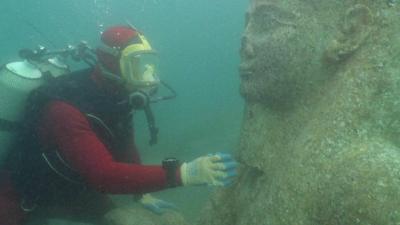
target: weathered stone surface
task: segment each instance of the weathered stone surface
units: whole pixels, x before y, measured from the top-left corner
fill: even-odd
[[[204,225],[278,225],[297,224],[312,225],[327,224],[400,225],[400,21],[400,3],[383,0],[253,0],[248,11],[241,52],[241,92],[246,101],[246,108],[239,149],[237,155],[242,166],[238,181],[232,188],[216,192],[198,223]]]

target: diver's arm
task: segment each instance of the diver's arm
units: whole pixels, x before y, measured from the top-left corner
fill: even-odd
[[[126,152],[126,158],[127,158],[134,163],[138,164],[142,164],[142,163],[138,148],[137,147],[134,138],[134,134],[132,134],[132,138],[129,141],[127,148],[125,152]]]
[[[41,123],[41,128],[39,128],[42,143],[56,147],[62,156],[70,166],[79,172],[86,181],[88,185],[102,192],[115,194],[138,193],[144,193],[156,191],[166,188],[167,184],[166,174],[164,170],[161,166],[146,166],[135,164],[131,164],[121,163],[114,161],[109,151],[97,137],[90,127],[89,123],[83,114],[78,110],[69,104],[59,101],[55,101],[46,106]],[[179,173],[176,179],[180,179]]]

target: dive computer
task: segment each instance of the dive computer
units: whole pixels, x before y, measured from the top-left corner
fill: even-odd
[[[178,168],[179,170],[180,164],[180,163],[178,159],[174,158],[167,158],[162,161],[162,166],[165,171],[166,171],[167,181],[167,187],[174,187],[178,186],[178,182],[176,178],[176,172]]]

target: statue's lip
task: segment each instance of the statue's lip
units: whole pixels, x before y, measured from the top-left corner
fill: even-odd
[[[239,68],[239,72],[241,76],[248,76],[253,74],[254,73],[254,69],[250,68],[252,67],[244,66],[240,66]]]

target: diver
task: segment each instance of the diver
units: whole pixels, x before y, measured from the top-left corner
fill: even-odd
[[[136,110],[145,110],[151,133],[151,143],[156,143],[157,131],[150,105],[161,83],[157,73],[157,55],[144,35],[131,26],[113,26],[101,33],[101,44],[95,51],[98,61],[94,67],[74,72],[55,78],[51,78],[48,83],[34,90],[29,96],[23,122],[24,126],[13,149],[7,158],[6,169],[1,171],[0,192],[0,222],[10,225],[19,225],[25,223],[36,211],[41,211],[41,215],[59,215],[69,217],[79,217],[90,222],[101,223],[102,216],[116,207],[107,194],[134,194],[142,205],[156,213],[163,213],[165,209],[174,205],[153,197],[149,193],[169,188],[193,185],[225,186],[231,183],[236,175],[237,164],[230,154],[216,153],[200,157],[190,162],[181,163],[175,158],[166,158],[161,165],[142,165],[134,139],[133,115]]]

